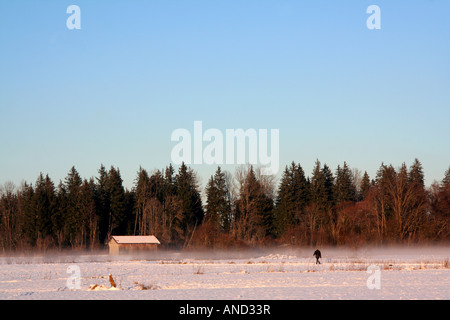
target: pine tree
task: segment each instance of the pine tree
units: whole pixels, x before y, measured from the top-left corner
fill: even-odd
[[[178,217],[182,217],[181,201],[178,198],[176,194],[175,175],[175,171],[171,163],[165,169],[163,178],[164,188],[164,195],[163,208],[162,223],[161,238],[168,243],[175,244],[181,242],[181,238],[176,227],[179,221]]]
[[[53,235],[52,232],[52,218],[56,210],[56,198],[54,185],[48,175],[44,178],[43,174],[41,173],[36,182],[32,201],[34,209],[36,231],[35,238],[40,248],[44,249],[53,242],[51,239]]]
[[[99,219],[96,206],[97,201],[96,196],[96,186],[92,177],[91,179],[87,180],[85,179],[81,187],[81,207],[83,227],[82,228],[82,233],[83,243],[85,247],[89,246],[92,251],[99,243]]]
[[[325,178],[322,172],[321,168],[321,164],[319,160],[316,160],[314,168],[312,174],[310,182],[310,202],[320,207],[323,207],[324,203],[324,199],[326,198],[325,191]]]
[[[445,187],[446,187],[450,186],[450,165],[449,167],[446,171],[444,177],[442,181],[442,185]]]
[[[156,198],[161,204],[164,200],[165,194],[165,180],[163,175],[161,171],[160,170],[156,170],[150,177],[149,181],[150,193],[150,197],[152,198]]]
[[[205,218],[212,224],[213,228],[226,232],[230,232],[231,218],[231,201],[230,192],[226,181],[225,174],[221,170],[220,165],[216,171],[215,175],[211,177],[205,189],[206,195],[207,196],[206,213]]]
[[[335,193],[336,202],[339,203],[350,201],[356,201],[356,191],[355,187],[353,183],[353,179],[351,171],[345,161],[342,170],[338,164],[338,166],[336,174],[336,178]]]
[[[135,214],[134,223],[135,221],[133,233],[135,235],[139,234],[140,235],[144,235],[144,213],[148,204],[150,200],[150,178],[147,171],[141,167],[138,172],[138,176],[135,183],[135,205],[134,212]]]
[[[110,218],[109,220],[110,210],[110,201],[109,192],[107,187],[108,179],[108,172],[102,163],[98,171],[99,176],[95,179],[97,180],[96,187],[96,202],[97,214],[99,218],[98,225],[99,223],[99,239],[100,243],[104,243],[108,241],[109,231],[109,226]]]
[[[67,177],[65,179],[66,201],[66,211],[63,217],[66,241],[74,248],[78,248],[81,246],[82,240],[80,237],[81,233],[82,223],[81,216],[82,212],[81,199],[81,191],[82,179],[77,171],[74,166],[70,170]]]
[[[109,197],[109,215],[108,232],[110,235],[119,234],[126,234],[126,220],[127,216],[126,207],[125,196],[125,192],[124,188],[122,184],[122,180],[119,169],[117,169],[111,166],[108,175],[106,186],[107,193]]]
[[[124,231],[126,235],[132,235],[134,230],[134,219],[133,212],[135,205],[135,197],[134,192],[133,190],[129,190],[125,188],[124,200],[125,212],[125,218],[124,225],[125,231]]]
[[[425,188],[424,179],[424,174],[422,165],[418,159],[416,158],[410,168],[409,175],[409,181],[414,184],[419,188],[423,189]]]
[[[296,195],[295,200],[297,208],[297,210],[296,208],[297,213],[302,213],[309,200],[309,181],[306,179],[304,171],[300,164],[298,164],[295,169],[294,172],[294,180]]]
[[[179,169],[178,173],[175,178],[175,184],[176,194],[181,203],[182,212],[183,212],[182,216],[177,219],[178,221],[177,226],[181,232],[181,236],[185,241],[185,245],[189,245],[189,237],[191,237],[197,225],[201,225],[204,215],[201,197],[198,188],[197,179],[193,170],[187,167],[183,162]]]
[[[59,249],[62,249],[66,244],[66,235],[65,220],[67,208],[67,192],[64,184],[61,180],[56,190],[56,211],[52,218],[52,226],[53,234],[57,242]]]
[[[15,248],[18,239],[21,235],[19,231],[16,227],[18,223],[19,213],[19,196],[17,192],[15,192],[15,185],[11,182],[7,182],[2,186],[0,186],[0,248],[3,252],[7,251],[11,251]]]
[[[334,178],[332,173],[329,167],[325,163],[322,169],[321,169],[319,160],[317,160],[314,168],[312,176],[310,186],[311,198],[311,203],[317,205],[320,210],[325,211],[329,210],[334,204]]]
[[[291,169],[286,166],[282,176],[278,190],[276,201],[275,217],[276,231],[277,235],[279,236],[285,232],[289,228],[293,226],[295,222],[295,190],[293,173]]]
[[[213,226],[217,227],[219,224],[219,218],[217,210],[218,194],[218,192],[213,175],[212,174],[205,188],[206,197],[205,216],[205,220],[212,224]]]
[[[21,219],[23,242],[34,246],[36,239],[35,218],[34,209],[32,203],[34,189],[32,185],[25,182],[24,183],[19,194],[19,208]]]
[[[362,200],[366,199],[367,196],[371,186],[370,178],[366,170],[361,181],[360,190],[360,199]]]
[[[298,224],[299,218],[308,202],[308,184],[304,174],[304,172],[300,164],[296,165],[293,161],[290,167],[286,167],[280,182],[276,203],[275,216],[276,232],[279,236],[284,233],[287,229],[291,228]]]
[[[334,178],[331,170],[325,163],[322,170],[322,173],[324,177],[324,181],[325,197],[326,195],[325,201],[324,201],[327,208],[331,208],[334,204],[335,200],[334,191]]]
[[[166,197],[169,196],[174,196],[176,193],[175,178],[174,173],[175,171],[171,163],[169,166],[165,168],[164,181],[164,193]]]
[[[221,171],[219,166],[214,177],[218,192],[219,200],[218,204],[219,208],[220,221],[222,230],[223,231],[228,233],[230,231],[231,225],[232,214],[231,209],[231,203],[232,199],[230,187],[227,178],[226,173]]]

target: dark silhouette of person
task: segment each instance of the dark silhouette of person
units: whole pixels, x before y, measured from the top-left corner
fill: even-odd
[[[316,264],[321,264],[319,260],[321,257],[321,253],[318,248],[317,250],[316,248],[316,250],[313,255],[314,256],[316,257]]]

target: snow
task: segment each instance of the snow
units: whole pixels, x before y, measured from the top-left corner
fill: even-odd
[[[114,257],[102,254],[82,255],[58,255],[7,257],[0,257],[0,300],[32,299],[45,300],[102,299],[141,300],[154,299],[167,300],[171,299],[182,300],[198,299],[203,300],[215,300],[332,299],[450,299],[450,280],[449,249],[443,248],[375,249],[322,249],[322,264],[316,265],[311,249],[300,249],[236,252],[167,252],[149,253],[145,256],[122,256]],[[379,277],[379,288],[369,288],[368,284],[375,275]],[[118,287],[111,288],[109,274]]]

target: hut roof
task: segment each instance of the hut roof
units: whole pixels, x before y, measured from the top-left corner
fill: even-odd
[[[159,240],[154,236],[152,235],[150,236],[112,236],[112,238],[116,243],[121,244],[160,244]]]

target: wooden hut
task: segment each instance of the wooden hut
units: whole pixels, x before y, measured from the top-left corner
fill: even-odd
[[[113,254],[117,254],[138,251],[153,251],[157,250],[157,247],[160,243],[158,239],[152,235],[150,236],[112,236],[108,243],[109,247],[109,253],[115,255]]]

